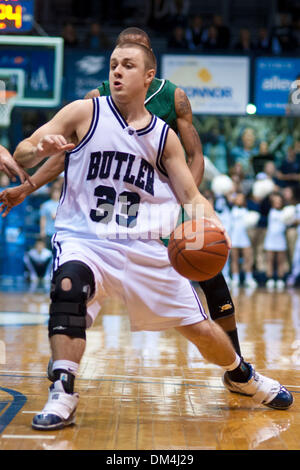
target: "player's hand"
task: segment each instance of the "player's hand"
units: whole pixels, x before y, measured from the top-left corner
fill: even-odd
[[[24,169],[19,166],[12,156],[4,147],[0,145],[0,171],[4,172],[11,180],[15,182],[17,175],[23,184],[26,180],[33,188],[35,185],[32,181],[30,177]]]
[[[72,143],[68,143],[64,136],[54,134],[56,135],[47,135],[40,140],[37,146],[36,150],[36,154],[38,158],[44,158],[62,152],[67,152],[73,150],[76,146]]]
[[[27,195],[26,189],[25,189],[24,185],[20,185],[15,187],[6,189],[0,193],[0,213],[2,213],[2,217],[6,217],[12,208],[22,203],[26,197]]]
[[[229,249],[231,249],[232,245],[231,240],[226,230],[220,220],[215,214],[214,216],[206,217],[206,219],[210,221],[210,222],[218,227],[223,234],[225,238],[228,248]]]

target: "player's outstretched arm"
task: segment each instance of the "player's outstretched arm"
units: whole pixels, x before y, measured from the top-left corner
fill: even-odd
[[[49,156],[63,152],[72,150],[87,131],[92,117],[92,102],[89,100],[78,100],[67,105],[63,108],[47,123],[38,129],[28,138],[24,140],[18,145],[14,154],[14,158],[21,167],[30,168],[35,166]]]
[[[176,88],[175,93],[175,107],[177,118],[177,125],[181,140],[185,150],[189,167],[198,188],[202,181],[204,173],[204,159],[201,141],[197,131],[194,126],[191,106],[188,98],[183,90],[179,88]]]
[[[4,172],[11,180],[15,181],[17,175],[23,184],[26,180],[33,186],[30,176],[20,167],[6,148],[0,145],[0,171]]]
[[[177,136],[173,130],[169,128],[169,131],[162,159],[162,162],[168,174],[172,188],[176,195],[180,204],[184,207],[191,218],[198,218],[199,211],[206,218],[208,218],[221,229],[225,236],[229,247],[231,246],[231,241],[222,224],[209,201],[200,193],[196,185],[190,170],[186,162],[184,152],[181,144]],[[201,207],[201,211],[197,210]]]
[[[27,180],[21,185],[6,189],[0,193],[0,213],[2,213],[2,217],[5,217],[10,211],[14,207],[22,203],[25,199],[28,196],[41,187],[56,179],[64,169],[65,153],[61,153],[50,158],[41,166],[31,178],[32,182],[31,185]]]

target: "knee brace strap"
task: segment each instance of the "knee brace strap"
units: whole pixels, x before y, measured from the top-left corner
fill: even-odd
[[[92,272],[88,266],[81,262],[76,261],[72,261],[63,264],[54,274],[51,292],[51,298],[52,302],[50,306],[49,333],[50,337],[56,334],[63,334],[72,337],[76,337],[85,339],[86,335],[86,306],[87,302],[94,293],[95,289],[94,277]],[[61,283],[66,278],[70,279],[71,283],[71,290],[63,290]]]

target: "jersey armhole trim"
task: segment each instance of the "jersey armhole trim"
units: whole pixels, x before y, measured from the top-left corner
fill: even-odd
[[[93,103],[93,115],[91,123],[88,131],[79,144],[70,152],[68,153],[71,155],[81,150],[89,141],[92,137],[96,129],[98,123],[100,111],[99,97],[95,97],[92,99]]]
[[[145,100],[144,104],[146,105],[150,100],[160,92],[166,83],[166,80],[164,79],[162,79],[162,82],[160,86],[156,92],[155,92]]]
[[[156,165],[158,169],[164,176],[168,177],[168,174],[163,164],[162,159],[163,154],[166,143],[168,133],[170,128],[168,124],[166,123],[165,123],[162,130],[159,145],[158,152],[156,160]]]

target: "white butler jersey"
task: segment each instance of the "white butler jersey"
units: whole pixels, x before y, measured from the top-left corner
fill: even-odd
[[[87,134],[78,146],[66,155],[64,185],[57,212],[55,227],[58,232],[85,238],[109,238],[158,239],[169,234],[175,228],[178,217],[180,206],[169,184],[167,175],[162,162],[162,156],[169,128],[165,122],[153,115],[149,124],[144,129],[136,130],[127,124],[111,97],[93,98],[93,119]]]

